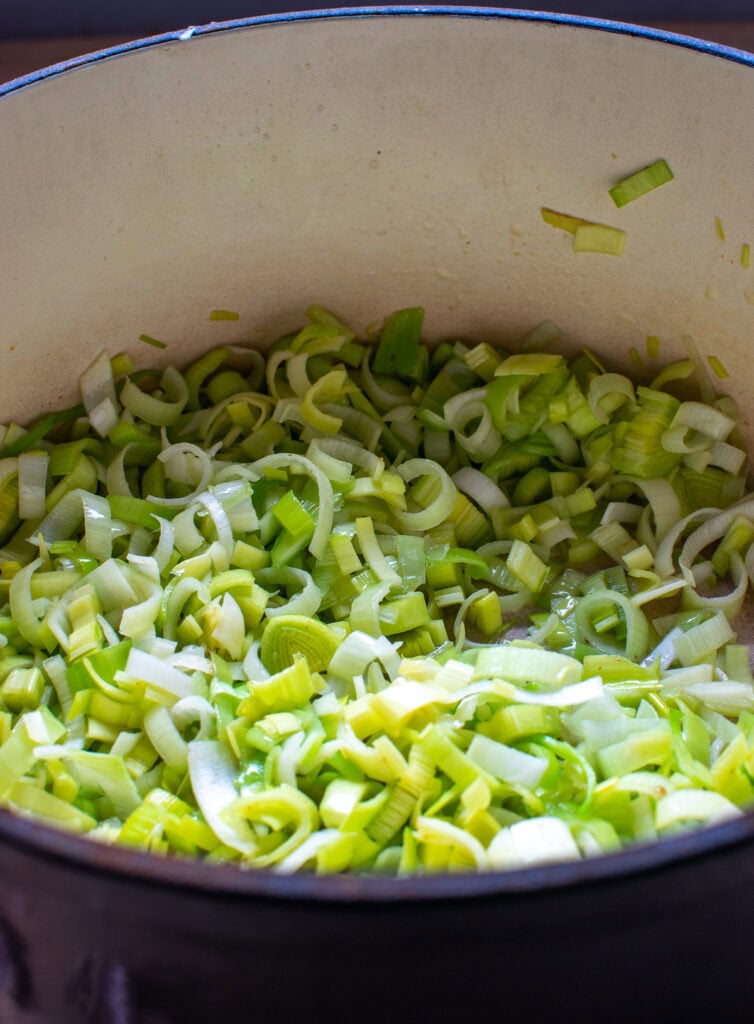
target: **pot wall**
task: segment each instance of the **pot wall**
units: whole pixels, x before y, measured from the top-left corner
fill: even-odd
[[[392,1019],[451,1020],[491,1014],[502,1024],[608,1014],[613,1022],[705,1020],[713,1013],[733,1020],[754,997],[750,960],[754,862],[750,843],[717,851],[712,858],[691,860],[590,885],[416,903],[397,896],[383,903],[289,900],[153,884],[133,875],[84,870],[62,858],[40,855],[6,840],[0,847],[0,874],[14,883],[0,891],[0,943],[4,957],[0,981],[0,1012],[4,1024],[201,1024],[211,1019],[236,1024],[250,1021],[357,1020],[362,1024]]]
[[[632,345],[643,351],[648,333],[663,337],[662,357],[677,354],[680,334],[694,334],[703,353],[721,357],[741,398],[753,385],[748,346],[754,314],[754,279],[739,264],[741,242],[754,238],[748,179],[754,156],[754,78],[749,67],[664,42],[564,24],[498,18],[405,16],[284,22],[191,37],[101,60],[10,94],[0,102],[2,229],[0,302],[5,314],[0,373],[16,382],[4,401],[4,417],[21,417],[74,400],[76,375],[99,348],[132,351],[143,365],[156,357],[136,340],[143,331],[170,343],[164,358],[183,362],[211,344],[273,337],[296,324],[311,301],[330,305],[360,328],[400,305],[425,304],[433,337],[460,333],[512,342],[546,316],[558,322],[573,348],[582,340],[622,366]],[[571,238],[541,221],[542,205],[627,229],[625,257],[572,253]],[[606,191],[617,179],[663,156],[677,179],[650,196],[616,211]],[[238,324],[207,322],[215,307],[240,312]],[[728,230],[724,243],[715,234],[715,215]]]
[[[311,302],[329,305],[360,329],[396,307],[423,303],[433,338],[460,334],[512,343],[545,316],[561,324],[571,349],[584,342],[619,367],[650,333],[663,337],[662,358],[680,353],[679,335],[693,333],[703,354],[721,357],[748,421],[754,374],[750,350],[754,277],[738,264],[741,243],[754,240],[749,174],[754,159],[754,73],[744,64],[652,39],[557,23],[495,17],[401,16],[266,24],[152,44],[28,86],[0,99],[0,286],[3,419],[20,419],[74,400],[76,376],[98,350],[130,351],[141,365],[161,358],[184,362],[214,343],[271,338],[296,325]],[[181,885],[125,870],[87,870],[87,856],[63,857],[0,824],[0,1019],[11,1024],[301,1020],[347,1017],[383,1021],[389,1003],[424,1019],[478,1010],[507,1022],[608,1009],[613,1021],[692,1018],[736,1011],[754,996],[750,969],[752,841],[621,878],[525,892],[492,878],[485,894],[415,902],[396,891],[382,904],[362,899],[285,899],[257,887],[210,886],[201,874]],[[625,257],[573,254],[568,237],[542,223],[541,205],[627,229]],[[606,191],[616,180],[659,157],[667,158],[677,180],[624,210],[615,210]],[[142,331],[170,343],[163,356],[137,342]],[[207,321],[216,308],[238,311],[238,323]],[[727,230],[724,242],[714,232],[717,215]]]

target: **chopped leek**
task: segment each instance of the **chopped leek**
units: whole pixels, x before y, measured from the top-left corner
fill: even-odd
[[[421,351],[420,339],[425,310],[419,307],[397,311],[387,318],[383,326],[378,347],[373,362],[373,370],[378,373],[387,374],[395,374],[406,377],[416,377],[420,369]]]
[[[143,333],[139,336],[139,340],[153,347],[161,349],[167,348],[167,344],[149,335]]]
[[[589,221],[542,207],[541,214],[546,223],[573,234],[573,251],[578,252],[589,252],[609,254],[620,256],[623,252],[626,234],[622,229]]]
[[[622,229],[601,224],[584,223],[579,225],[574,233],[573,248],[574,252],[590,252],[621,256],[624,249],[626,233]]]
[[[664,184],[673,180],[674,176],[665,159],[661,159],[622,180],[608,192],[617,207],[621,207],[639,198]]]
[[[240,317],[239,313],[220,309],[210,310],[208,319],[211,321],[238,321]]]
[[[541,213],[543,220],[551,226],[559,228],[572,234],[574,234],[579,226],[589,222],[574,216],[556,211],[549,208],[543,207]]]
[[[10,810],[68,830],[162,855],[202,857],[277,871],[394,873],[521,868],[588,856],[737,816],[754,801],[754,684],[747,647],[736,642],[735,622],[754,579],[754,497],[746,495],[746,462],[734,403],[714,397],[699,352],[659,370],[650,388],[608,371],[587,351],[573,359],[540,349],[560,336],[549,320],[527,335],[520,353],[458,342],[430,351],[422,339],[423,309],[402,309],[385,320],[375,347],[316,305],[303,329],[274,343],[267,358],[230,347],[214,349],[187,368],[140,373],[126,360],[101,353],[80,377],[83,406],[4,431],[0,479],[0,799]],[[624,235],[615,229],[543,209],[544,221],[573,233],[576,251],[621,252]],[[655,164],[614,188],[619,206],[671,179]],[[728,373],[711,355],[706,360],[718,380]],[[214,310],[211,320],[236,320],[237,314]],[[660,344],[648,337],[647,355],[656,359]]]

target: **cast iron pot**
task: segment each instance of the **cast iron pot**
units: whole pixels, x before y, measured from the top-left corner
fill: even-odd
[[[137,340],[142,331],[169,341],[168,357],[183,362],[213,344],[274,338],[295,326],[312,301],[330,306],[358,328],[398,307],[423,304],[431,338],[465,335],[511,345],[545,316],[559,323],[570,351],[585,343],[620,369],[650,333],[663,338],[663,360],[681,354],[680,335],[693,334],[702,354],[721,358],[748,425],[754,376],[750,347],[754,280],[739,263],[741,244],[754,239],[750,176],[754,161],[754,58],[741,52],[625,25],[545,14],[463,8],[394,8],[269,17],[175,33],[92,55],[0,87],[0,378],[3,382],[3,420],[21,419],[72,400],[79,371],[103,347],[154,362]],[[754,998],[754,820],[750,817],[618,855],[520,872],[404,879],[291,877],[167,860],[89,843],[0,811],[0,1020],[5,1024],[181,1024],[194,1021],[253,1022],[493,1019],[503,1021],[606,1018],[615,1021],[737,1019]],[[541,221],[542,205],[626,229],[625,257],[572,253],[569,238]],[[676,180],[618,212],[606,193],[614,181],[662,156]],[[238,310],[239,322],[208,323],[209,309]]]

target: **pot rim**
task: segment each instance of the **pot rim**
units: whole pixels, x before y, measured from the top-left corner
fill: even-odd
[[[60,830],[0,807],[0,844],[40,860],[89,877],[98,876],[104,881],[199,893],[208,898],[241,898],[281,902],[402,905],[407,903],[450,902],[482,898],[514,899],[540,892],[556,893],[591,886],[601,887],[651,873],[664,873],[690,861],[711,860],[716,854],[754,845],[754,814],[611,853],[584,859],[514,870],[401,877],[298,874],[288,875],[231,864],[215,864],[189,858],[168,857],[103,843]]]
[[[754,843],[754,814],[671,838],[584,860],[511,871],[400,878],[303,874],[286,876],[270,872],[161,856],[104,844],[61,831],[0,808],[0,843],[47,862],[59,862],[72,871],[134,883],[203,893],[206,897],[242,897],[288,901],[390,904],[490,897],[512,898],[540,891],[568,890],[586,885],[601,885],[649,872],[667,871],[685,861],[711,858],[720,851]],[[240,29],[334,19],[413,17],[477,18],[564,25],[647,39],[703,53],[754,68],[754,54],[681,34],[617,21],[567,14],[489,7],[439,6],[351,7],[271,14],[185,28],[120,44],[76,57],[0,84],[0,100],[28,87],[113,57],[173,42]]]
[[[0,99],[29,86],[109,58],[172,42],[185,41],[195,37],[248,28],[332,19],[414,17],[480,18],[565,25],[647,39],[704,53],[754,68],[754,54],[718,43],[661,29],[615,20],[537,10],[523,10],[512,8],[443,5],[427,6],[378,5],[320,9],[277,13],[187,27],[118,44],[60,62],[0,84]]]

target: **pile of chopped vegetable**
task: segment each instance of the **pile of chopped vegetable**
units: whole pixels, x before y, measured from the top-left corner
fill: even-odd
[[[586,350],[572,360],[540,348],[558,333],[549,321],[534,330],[516,355],[482,344],[444,343],[430,351],[421,341],[423,310],[406,308],[388,317],[375,339],[361,341],[329,312],[314,306],[307,326],[260,353],[233,347],[213,349],[185,370],[135,371],[129,358],[102,353],[81,376],[82,406],[0,434],[0,801],[14,811],[109,843],[281,871],[409,873],[506,868],[592,856],[738,815],[754,798],[754,693],[748,647],[737,643],[733,627],[754,571],[754,497],[745,495],[747,464],[733,401],[713,396],[696,356],[668,365],[646,386],[606,369]]]

